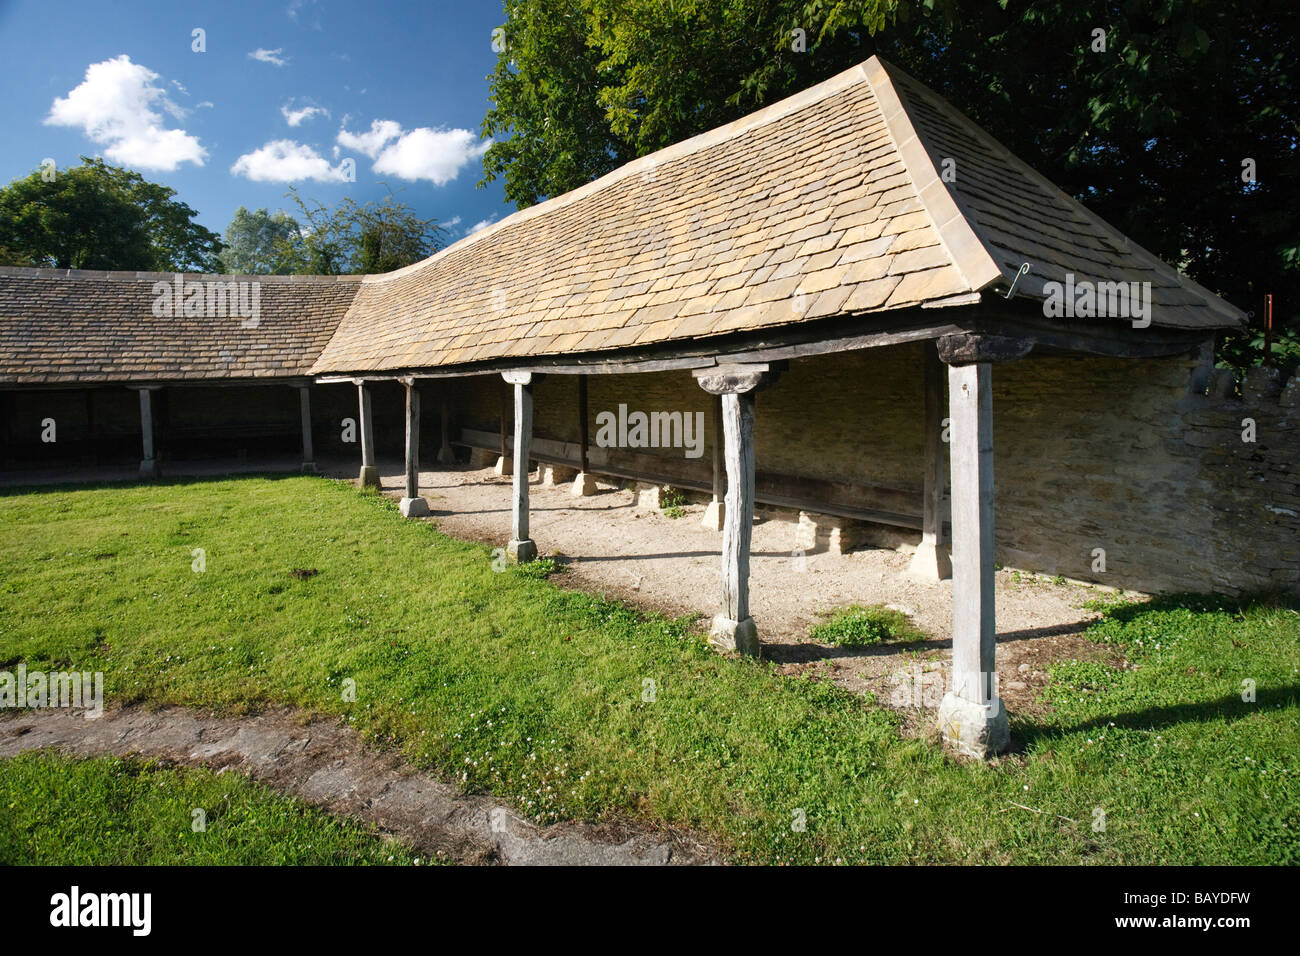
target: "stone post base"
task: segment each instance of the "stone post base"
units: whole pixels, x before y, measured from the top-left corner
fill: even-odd
[[[1009,748],[1010,740],[1007,714],[1000,698],[995,698],[990,704],[980,704],[969,701],[949,691],[940,702],[938,725],[945,744],[958,753],[982,759],[1004,752]]]
[[[833,555],[843,555],[858,545],[858,538],[852,521],[843,518],[800,511],[799,523],[796,531],[795,548],[810,554],[824,551]]]
[[[498,456],[489,450],[481,448],[475,447],[470,450],[469,466],[473,469],[480,469],[492,467],[497,460]]]
[[[658,485],[644,482],[637,482],[635,491],[636,497],[635,509],[639,511],[657,511],[660,507],[662,487]]]
[[[923,540],[918,546],[909,565],[908,573],[911,578],[924,583],[937,583],[952,578],[952,568],[950,558],[946,548],[936,547],[934,542]]]
[[[537,559],[538,551],[533,539],[524,540],[511,540],[506,547],[506,554],[507,560],[513,563],[527,563]]]
[[[436,458],[436,463],[443,465],[452,465],[456,463],[455,453],[449,445],[439,449]]]
[[[713,618],[710,634],[709,643],[716,648],[726,651],[733,650],[745,656],[760,657],[760,643],[752,616],[738,622],[719,614]]]
[[[509,456],[498,456],[498,457],[493,467],[494,473],[500,476],[513,476],[513,459]]]
[[[724,508],[722,500],[713,499],[707,505],[701,521],[701,526],[712,531],[723,531],[724,519]]]
[[[150,479],[155,479],[160,477],[160,468],[156,459],[145,459],[140,462],[139,474],[141,478]]]
[[[541,468],[540,485],[547,487],[554,487],[571,482],[578,474],[577,470],[566,466],[543,464]]]
[[[409,498],[403,497],[399,503],[399,508],[400,512],[404,517],[411,518],[428,517],[431,513],[427,500],[422,497]]]
[[[576,497],[584,497],[594,495],[597,490],[596,480],[592,474],[579,472],[575,478],[571,490],[571,494]]]
[[[380,488],[380,477],[378,467],[370,464],[369,466],[362,466],[359,472],[358,482],[362,488]]]
[[[300,470],[302,474],[318,474],[318,469],[315,462],[302,462]]]

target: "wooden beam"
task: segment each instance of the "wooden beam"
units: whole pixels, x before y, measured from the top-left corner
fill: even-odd
[[[405,497],[411,499],[419,496],[418,482],[419,478],[419,440],[420,394],[418,388],[412,383],[406,383],[405,388]]]
[[[362,487],[380,488],[380,482],[378,470],[375,464],[373,428],[373,397],[367,383],[363,381],[357,383],[359,410],[359,426],[361,441],[362,462],[358,480]]]
[[[588,472],[589,420],[588,378],[584,375],[578,378],[579,451],[579,471],[584,474]]]
[[[994,487],[991,382],[990,362],[949,366],[953,532],[952,688],[939,707],[939,730],[948,744],[963,753],[983,758],[1005,750],[1010,745],[1007,716],[997,692],[994,557]]]
[[[138,393],[142,435],[142,452],[143,456],[140,466],[140,476],[147,478],[155,478],[159,476],[160,470],[156,459],[152,394],[153,390],[149,388],[139,388]]]
[[[933,583],[951,578],[951,564],[946,551],[942,509],[945,467],[942,433],[944,368],[933,345],[926,343],[923,356],[924,402],[924,465],[921,540],[909,566],[909,574],[920,580]]]
[[[954,576],[953,645],[954,692],[971,702],[988,704],[997,696],[994,688],[996,636],[994,593],[994,489],[990,363],[949,367],[952,474]]]
[[[714,621],[711,638],[717,646],[755,656],[759,655],[759,643],[749,607],[749,570],[754,504],[754,474],[755,462],[753,442],[754,414],[754,397],[752,391],[724,393],[721,397],[722,415],[725,440],[725,461],[728,483],[724,504],[724,520],[722,546],[722,609]]]
[[[516,376],[512,383],[514,392],[514,439],[512,537],[507,550],[508,557],[516,562],[525,563],[536,558],[538,549],[530,537],[529,518],[529,465],[531,448],[533,417],[533,398],[531,378]]]
[[[450,465],[455,463],[455,457],[451,444],[451,420],[450,403],[444,391],[440,404],[440,447],[437,457],[437,462],[442,465]]]
[[[409,518],[427,517],[430,512],[427,500],[419,495],[420,392],[412,378],[404,382],[405,394],[405,476],[404,496],[399,503],[400,514]]]
[[[302,472],[314,472],[315,469],[310,398],[310,386],[301,384],[298,388],[300,400],[300,415],[303,453]]]

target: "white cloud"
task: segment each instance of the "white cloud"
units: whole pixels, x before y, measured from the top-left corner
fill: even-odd
[[[186,112],[167,97],[164,87],[157,83],[161,76],[144,66],[133,63],[126,54],[88,66],[83,82],[63,97],[56,98],[44,123],[56,126],[80,127],[88,138],[104,147],[104,156],[111,161],[140,169],[173,171],[186,161],[203,166],[207,155],[198,138],[182,129],[165,129],[159,107],[178,120],[185,118]]]
[[[397,122],[389,120],[373,120],[369,132],[357,134],[351,133],[341,128],[336,138],[340,145],[361,152],[372,159],[377,159],[385,145],[402,134],[402,128]]]
[[[307,106],[296,109],[292,108],[292,100],[279,109],[290,127],[296,127],[305,121],[309,121],[317,115],[329,116],[328,111],[323,108],[314,106]]]
[[[458,226],[462,220],[461,216],[458,215],[444,222],[438,224],[449,229]]]
[[[481,142],[471,130],[421,127],[405,132],[398,122],[390,120],[373,120],[369,132],[356,134],[341,128],[337,138],[339,144],[359,151],[374,160],[373,171],[408,180],[428,180],[437,185],[442,185],[455,179],[466,164],[482,155],[491,144],[490,140]]]
[[[258,182],[293,182],[307,180],[322,182],[345,182],[349,180],[343,165],[334,167],[311,147],[288,140],[275,140],[267,143],[258,149],[240,156],[232,166],[230,172]]]
[[[472,226],[466,231],[466,235],[470,235],[482,230],[492,225],[496,222],[498,217],[494,215],[484,220],[478,222]]]
[[[282,56],[283,48],[277,48],[273,50],[263,48],[259,48],[247,54],[249,58],[262,62],[269,63],[278,67],[286,65],[288,61],[288,57]]]

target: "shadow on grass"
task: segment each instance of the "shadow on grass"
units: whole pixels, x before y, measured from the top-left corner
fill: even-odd
[[[1285,686],[1258,689],[1255,702],[1244,702],[1238,694],[1229,695],[1216,700],[1147,708],[1132,711],[1112,713],[1067,725],[1031,723],[1018,723],[1012,730],[1017,743],[1028,749],[1038,743],[1058,740],[1066,736],[1088,731],[1104,732],[1113,725],[1114,729],[1159,730],[1190,722],[1201,723],[1222,720],[1229,723],[1267,711],[1281,709],[1292,710],[1300,708],[1300,684],[1293,683]]]

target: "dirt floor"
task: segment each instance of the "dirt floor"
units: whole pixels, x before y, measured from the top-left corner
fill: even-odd
[[[906,575],[912,547],[865,547],[841,555],[825,552],[795,555],[796,513],[767,512],[756,519],[751,552],[751,609],[767,656],[784,671],[832,681],[853,692],[874,692],[881,703],[919,715],[938,706],[950,665],[951,581],[925,585]],[[544,487],[534,472],[530,490],[530,531],[542,555],[557,557],[569,570],[552,580],[674,616],[691,615],[704,629],[719,605],[721,534],[700,526],[704,503],[685,505],[686,515],[672,519],[660,511],[637,508],[635,493],[612,482],[600,482],[598,494],[585,498],[572,497],[569,484]],[[996,576],[999,687],[1008,708],[1021,714],[1042,711],[1038,697],[1050,666],[1058,660],[1109,658],[1110,651],[1082,637],[1083,626],[1097,615],[1081,606],[1100,590],[1001,569]],[[421,472],[420,491],[429,501],[434,524],[452,536],[503,546],[509,537],[511,478],[462,466],[458,469]],[[852,604],[884,605],[903,611],[932,640],[849,650],[810,641],[808,630],[834,609]],[[402,479],[399,461],[380,462],[384,493],[401,496]],[[338,477],[356,477],[345,467],[330,472]]]

